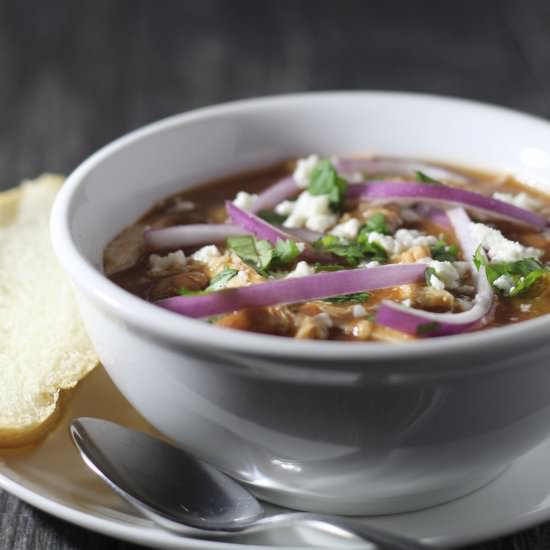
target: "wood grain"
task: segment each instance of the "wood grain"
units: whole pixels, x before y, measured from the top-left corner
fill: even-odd
[[[101,0],[80,3],[69,0],[0,0],[0,188],[10,187],[22,179],[47,171],[67,173],[97,148],[125,132],[164,116],[203,105],[252,96],[310,90],[367,88],[416,91],[461,96],[508,106],[550,118],[550,2],[546,0],[424,0],[420,1],[314,0]],[[76,527],[43,513],[0,491],[0,549],[18,550],[132,549],[136,547]],[[550,550],[550,525],[544,525],[512,536],[471,547],[476,550]]]

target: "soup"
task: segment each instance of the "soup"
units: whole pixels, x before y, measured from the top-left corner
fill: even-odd
[[[133,294],[172,311],[223,327],[304,339],[395,342],[448,335],[518,322],[550,312],[549,278],[546,263],[550,258],[550,235],[545,228],[550,211],[550,199],[510,177],[405,159],[379,158],[321,159],[313,155],[257,171],[209,182],[161,200],[139,220],[116,236],[104,250],[104,272],[111,280]]]

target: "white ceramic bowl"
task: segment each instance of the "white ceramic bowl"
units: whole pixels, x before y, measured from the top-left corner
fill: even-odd
[[[461,100],[411,94],[362,92],[295,95],[238,102],[175,116],[129,134],[97,152],[72,173],[55,204],[52,221],[53,242],[60,261],[74,283],[85,322],[101,360],[120,391],[154,426],[185,448],[246,483],[267,500],[294,508],[352,514],[390,513],[428,506],[462,495],[489,481],[515,459],[550,436],[550,317],[488,331],[399,345],[301,341],[229,330],[179,316],[130,295],[102,275],[101,262],[103,246],[126,225],[131,223],[158,198],[217,176],[313,152],[323,155],[373,152],[449,162],[491,170],[518,171],[540,181],[550,181],[550,123],[504,109]]]

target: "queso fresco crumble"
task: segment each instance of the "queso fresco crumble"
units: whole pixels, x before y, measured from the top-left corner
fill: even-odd
[[[246,173],[205,184],[163,199],[134,224],[125,229],[109,243],[104,252],[104,273],[124,289],[172,312],[230,328],[304,339],[395,342],[455,334],[518,322],[550,312],[549,269],[550,233],[547,229],[550,198],[509,177],[408,159],[381,157],[351,158],[322,158],[312,155],[254,172]]]

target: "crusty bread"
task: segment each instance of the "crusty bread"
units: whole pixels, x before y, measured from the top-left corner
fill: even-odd
[[[0,446],[14,446],[27,443],[40,435],[55,416],[60,390],[72,387],[96,365],[97,359],[81,321],[71,286],[53,254],[48,226],[51,206],[63,180],[60,176],[46,175],[34,181],[25,182],[18,188],[0,194]]]

